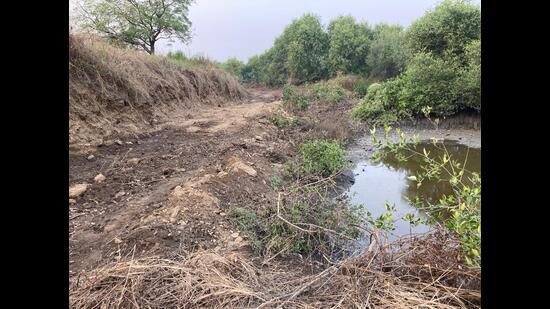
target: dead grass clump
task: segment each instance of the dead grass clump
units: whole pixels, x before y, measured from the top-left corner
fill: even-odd
[[[208,104],[219,104],[230,101],[240,100],[246,96],[246,91],[232,75],[207,62],[190,67],[181,67],[160,56],[153,56],[113,46],[93,36],[69,34],[69,135],[70,143],[98,141],[103,137],[121,133],[135,133],[177,109],[187,109]]]
[[[452,258],[456,246],[446,237],[436,233],[408,238],[386,245],[381,245],[375,241],[361,255],[345,259],[313,274],[306,274],[298,267],[291,267],[279,260],[273,260],[263,267],[258,259],[253,259],[238,253],[215,253],[211,251],[202,251],[174,260],[151,258],[119,262],[72,279],[70,285],[70,303],[73,308],[303,308],[480,308],[480,270],[467,268]]]

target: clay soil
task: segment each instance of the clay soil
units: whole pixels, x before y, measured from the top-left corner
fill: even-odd
[[[295,155],[297,144],[307,138],[321,137],[338,138],[349,136],[350,129],[343,122],[353,102],[333,106],[317,106],[303,115],[304,125],[282,129],[275,128],[270,118],[281,109],[281,90],[255,88],[247,90],[253,95],[242,104],[177,113],[160,129],[151,133],[145,133],[131,139],[121,139],[117,143],[95,147],[72,147],[69,156],[69,185],[86,183],[90,185],[85,192],[69,202],[70,276],[128,257],[184,255],[199,249],[221,249],[246,247],[246,242],[227,219],[227,210],[233,206],[276,202],[276,193],[270,184],[270,177],[282,169],[284,163]],[[101,173],[106,177],[104,181],[96,182],[93,177]]]

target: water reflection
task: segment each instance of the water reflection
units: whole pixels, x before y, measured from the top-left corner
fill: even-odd
[[[471,148],[461,144],[456,141],[446,140],[444,143],[440,142],[434,145],[431,141],[425,141],[413,147],[414,151],[421,153],[426,150],[431,158],[442,158],[446,151],[451,156],[451,160],[460,162],[460,168],[464,168],[464,175],[462,179],[463,183],[468,184],[470,183],[469,179],[474,172],[479,174],[481,170],[481,149]],[[450,179],[450,175],[443,173],[440,180],[430,179],[425,179],[419,188],[416,182],[406,179],[407,184],[403,195],[412,198],[418,196],[425,200],[435,203],[444,195],[452,194],[452,188],[448,181]],[[417,155],[411,156],[409,152],[403,152],[402,154],[408,156],[408,159],[404,161],[399,160],[397,156],[389,153],[380,162],[396,171],[405,172],[407,176],[414,175],[422,171],[423,161],[423,157]],[[445,165],[448,170],[455,169],[450,162]]]
[[[408,213],[413,213],[417,216],[424,217],[425,215],[410,205],[405,197],[412,198],[416,196],[435,202],[444,194],[449,194],[453,192],[447,181],[426,180],[419,188],[416,183],[407,178],[422,170],[423,162],[421,156],[413,156],[404,161],[399,160],[393,155],[389,155],[377,163],[366,160],[357,163],[354,169],[355,182],[348,190],[352,203],[363,205],[375,218],[386,212],[385,203],[395,204],[396,212],[395,217],[399,218]],[[434,145],[428,140],[417,145],[415,150],[422,153],[425,148],[429,153],[430,157],[443,156],[445,147],[453,160],[458,160],[463,166],[465,162],[465,173],[464,182],[474,172],[480,173],[480,149],[470,148],[454,141],[447,141],[443,144]],[[421,233],[429,230],[429,226],[421,225],[412,228],[408,223],[398,219],[396,223],[396,230],[391,232],[396,236],[412,233]]]

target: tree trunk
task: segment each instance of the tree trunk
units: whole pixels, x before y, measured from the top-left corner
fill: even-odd
[[[151,41],[149,45],[150,47],[150,54],[153,55],[155,54],[155,43],[156,43],[155,41]]]

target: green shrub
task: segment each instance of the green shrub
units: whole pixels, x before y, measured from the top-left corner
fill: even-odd
[[[371,120],[382,115],[385,111],[383,104],[380,100],[371,99],[364,97],[355,108],[351,112],[352,117],[363,120]]]
[[[399,99],[401,88],[401,81],[397,79],[385,81],[383,84],[375,83],[369,86],[366,95],[351,112],[351,116],[357,119],[363,120],[367,120],[375,124],[391,124],[403,118],[410,116],[410,112],[402,106]]]
[[[297,110],[302,111],[306,111],[309,106],[309,102],[305,95],[303,94],[303,90],[295,86],[287,84],[283,88],[283,106],[287,109],[293,111]]]
[[[229,58],[228,60],[222,63],[221,62],[221,67],[226,71],[234,75],[240,79],[238,80],[243,80],[243,69],[245,65],[244,63],[236,58]]]
[[[402,87],[400,94],[401,107],[407,109],[416,114],[420,114],[425,106],[431,106],[434,114],[442,116],[450,115],[464,108],[465,102],[460,81],[461,69],[456,62],[436,57],[429,53],[419,53],[413,59],[405,71],[400,77]]]
[[[285,116],[281,115],[275,115],[271,117],[271,121],[274,125],[280,129],[282,129],[291,126],[299,126],[303,125],[304,122],[300,119],[299,118],[291,119]]]
[[[290,119],[287,118],[283,116],[276,116],[272,118],[272,122],[277,128],[282,129],[288,127],[291,123]]]
[[[359,98],[363,98],[368,92],[369,84],[366,80],[362,79],[356,82],[353,88],[353,93]]]
[[[466,53],[467,65],[461,73],[459,84],[463,86],[462,92],[464,96],[465,104],[468,107],[480,111],[481,109],[481,42],[478,40],[471,42],[466,48]]]
[[[345,92],[343,88],[337,85],[324,82],[320,82],[313,85],[314,96],[316,101],[331,103],[337,103],[343,100],[345,96]]]
[[[345,153],[343,148],[338,143],[319,140],[304,143],[299,147],[299,151],[301,158],[301,171],[307,174],[314,174],[326,177],[331,175],[339,171],[344,167],[345,161]]]

